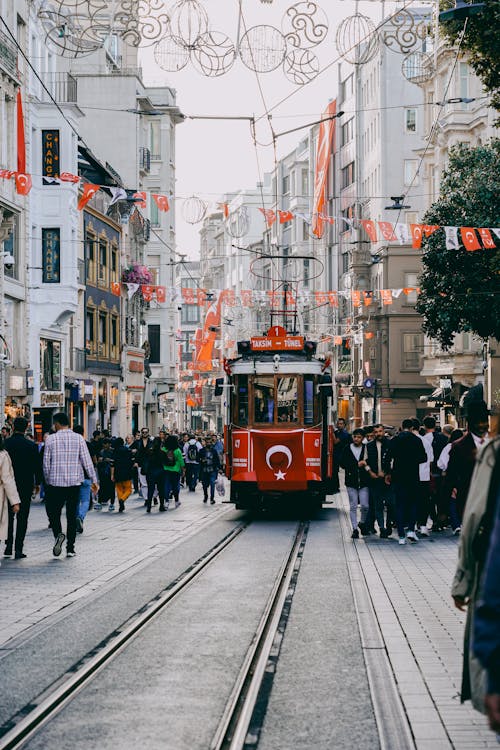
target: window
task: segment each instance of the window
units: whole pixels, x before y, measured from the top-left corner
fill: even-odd
[[[309,425],[314,424],[314,376],[310,375],[304,375],[304,388],[303,392],[304,404],[304,424]]]
[[[406,305],[415,305],[417,301],[417,294],[416,289],[418,285],[418,274],[415,272],[408,272],[404,274],[404,284],[405,288],[412,288],[416,290],[406,295]]]
[[[421,367],[421,360],[423,353],[423,333],[403,333],[403,345],[402,370],[408,370],[419,371]]]
[[[240,375],[237,379],[237,412],[237,423],[240,425],[244,425],[248,424],[248,375]]]
[[[98,246],[98,278],[100,282],[107,283],[107,271],[108,261],[107,263],[108,245],[107,240],[102,238],[103,239],[99,239]]]
[[[341,170],[341,188],[343,189],[347,187],[353,183],[355,179],[355,166],[354,162],[352,162]]]
[[[301,172],[301,194],[304,198],[308,196],[309,188],[309,174],[307,169],[302,169]]]
[[[92,284],[96,284],[96,241],[95,237],[87,232],[85,240],[86,277],[86,282]]]
[[[418,178],[417,171],[419,163],[417,159],[408,159],[404,161],[404,186],[417,185],[418,183]]]
[[[150,357],[149,359],[150,363],[157,364],[161,363],[160,354],[160,324],[152,324],[148,326],[148,339],[150,346]]]
[[[469,98],[469,75],[468,64],[460,61],[459,66],[459,96],[462,98]],[[462,102],[461,107],[462,110],[467,110],[469,107],[468,103]]]
[[[107,312],[99,312],[98,317],[98,355],[106,357],[107,355],[108,333],[108,316]]]
[[[309,225],[304,220],[302,223],[302,241],[307,241],[309,238]]]
[[[342,125],[341,132],[341,146],[344,146],[352,140],[354,136],[354,118],[352,118]]]
[[[157,204],[155,200],[151,198],[150,203],[150,219],[152,227],[160,227],[159,209]],[[157,193],[159,189],[153,189],[153,192]]]
[[[405,117],[405,133],[417,133],[417,110],[413,108],[409,109],[405,109],[404,113]]]
[[[61,342],[45,339],[40,339],[40,389],[43,391],[57,391],[61,390]]]
[[[95,356],[96,352],[96,339],[95,316],[95,309],[91,308],[87,308],[86,313],[85,331],[86,347],[87,353],[91,356]]]
[[[349,270],[349,252],[346,252],[342,253],[342,273],[346,274]]]
[[[278,422],[297,422],[298,418],[298,389],[296,377],[281,377],[277,379],[277,416]]]
[[[117,315],[111,315],[111,359],[118,360],[119,358],[119,348],[120,344],[119,327],[119,320]]]
[[[309,259],[304,259],[303,264],[303,286],[307,288],[309,287],[310,281],[310,264]]]
[[[353,94],[354,88],[354,74],[351,74],[346,80],[342,82],[341,86],[342,94],[342,101],[344,102],[347,98]]]
[[[257,423],[272,423],[274,420],[274,376],[263,376],[255,380],[254,385],[254,421]]]
[[[200,319],[199,310],[198,305],[183,304],[181,312],[181,324],[198,323]]]
[[[115,246],[111,246],[111,281],[118,281],[119,270],[118,257],[118,248]]]
[[[160,121],[151,121],[150,124],[150,143],[151,159],[156,161],[161,160],[161,136]]]
[[[11,223],[11,230],[9,235],[3,242],[3,252],[13,256],[14,260],[14,264],[8,267],[4,265],[4,275],[9,278],[18,279],[20,270],[19,255],[19,242],[18,223],[19,219],[17,214],[11,213],[3,207],[3,219]],[[57,254],[59,251],[57,248]]]
[[[290,192],[290,179],[289,175],[285,175],[282,180],[282,194],[287,196]]]

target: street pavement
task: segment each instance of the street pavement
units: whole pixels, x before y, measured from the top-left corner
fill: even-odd
[[[95,592],[118,583],[126,575],[139,570],[183,542],[234,508],[230,504],[221,504],[219,497],[213,506],[202,503],[202,493],[200,489],[193,493],[181,489],[181,506],[175,509],[171,500],[169,512],[159,514],[157,506],[153,506],[151,514],[146,514],[143,502],[135,493],[128,499],[125,513],[92,510],[88,513],[83,534],[76,538],[76,557],[67,560],[65,547],[60,558],[52,556],[53,536],[48,526],[44,505],[38,502],[32,504],[25,547],[26,559],[18,560],[0,557],[0,578],[2,605],[0,612],[0,650],[11,647],[10,640],[27,634],[29,629]],[[63,530],[65,530],[65,519],[63,514]]]

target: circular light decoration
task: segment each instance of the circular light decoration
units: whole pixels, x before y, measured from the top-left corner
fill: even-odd
[[[154,58],[159,67],[168,72],[178,72],[186,66],[189,60],[190,54],[188,50],[184,47],[179,45],[171,36],[167,36],[156,43],[154,50]]]
[[[242,61],[246,67],[255,72],[262,73],[270,72],[276,69],[283,61],[286,50],[286,42],[284,36],[277,28],[267,25],[259,25],[251,28],[244,34],[240,41],[239,50]]]
[[[200,37],[208,32],[208,16],[205,9],[198,0],[178,0],[171,9],[170,14],[170,21],[171,35],[177,43],[189,50],[194,50]]]
[[[384,44],[396,53],[407,54],[414,50],[417,45],[421,46],[421,42],[426,39],[429,33],[429,26],[430,20],[429,16],[416,15],[405,9],[401,9],[397,13],[390,17],[384,26],[383,39]]]
[[[282,24],[282,32],[288,44],[296,48],[306,49],[318,45],[325,40],[328,30],[328,17],[316,2],[303,1],[295,4],[288,8],[283,17]]]
[[[363,15],[357,13],[344,19],[337,29],[336,38],[336,45],[338,52],[343,59],[352,64],[363,64],[371,60],[378,50],[379,40],[375,25],[371,19]]]
[[[401,66],[403,75],[409,82],[420,85],[431,79],[434,75],[435,71],[432,58],[428,55],[420,51],[416,51],[411,53],[404,58]]]
[[[310,82],[318,75],[320,68],[318,57],[309,50],[293,49],[286,54],[283,64],[283,69],[286,76],[289,80],[298,85],[304,85]]]
[[[250,219],[248,209],[246,206],[241,206],[236,210],[229,214],[226,225],[227,230],[231,237],[236,238],[240,238],[246,235],[250,228]]]
[[[229,71],[233,65],[236,58],[236,50],[235,46],[228,36],[221,32],[215,31],[210,31],[200,36],[193,51],[193,63],[195,68],[204,75],[208,77],[217,77],[223,75]]]
[[[96,8],[92,13],[91,0],[44,0],[39,8],[38,17],[46,35],[46,44],[57,54],[64,57],[75,58],[91,54],[102,47],[105,39],[109,34],[110,27],[101,21],[95,22]],[[96,25],[100,32],[96,34]]]
[[[185,221],[190,224],[196,224],[202,221],[206,215],[207,205],[204,201],[197,196],[193,195],[185,200],[182,207],[182,214]]]

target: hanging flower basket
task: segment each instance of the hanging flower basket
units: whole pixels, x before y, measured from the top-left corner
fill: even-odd
[[[128,283],[145,284],[149,285],[152,281],[152,275],[146,266],[137,263],[133,263],[122,272],[122,283]]]

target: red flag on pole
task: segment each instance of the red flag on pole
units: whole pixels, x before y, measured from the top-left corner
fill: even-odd
[[[159,210],[164,212],[168,212],[170,208],[168,197],[165,195],[156,194],[152,193],[152,197],[156,204]]]
[[[17,173],[26,174],[26,148],[25,139],[24,120],[21,93],[20,88],[17,93]],[[26,192],[21,194],[27,194]]]
[[[82,210],[85,206],[98,191],[100,188],[100,186],[89,183],[83,184],[83,192],[77,206],[78,210]]]

